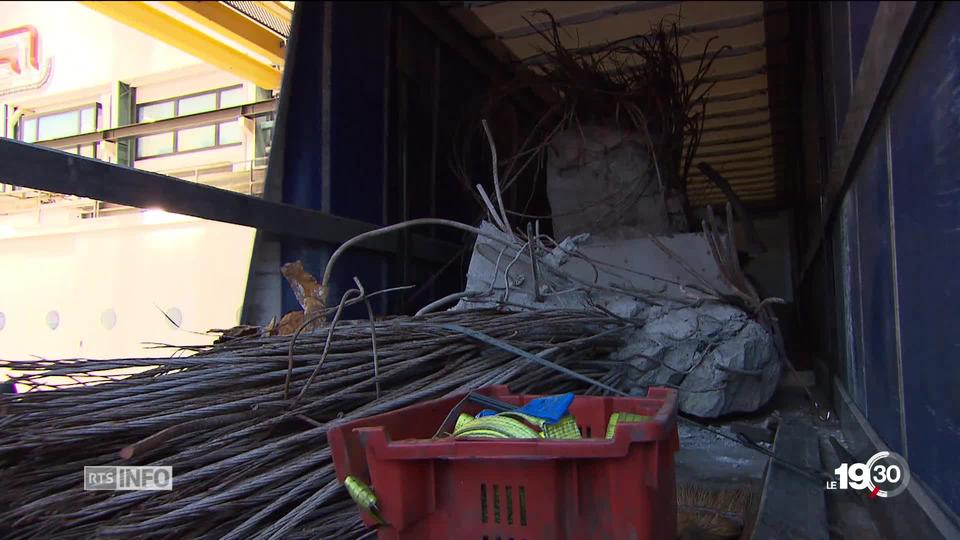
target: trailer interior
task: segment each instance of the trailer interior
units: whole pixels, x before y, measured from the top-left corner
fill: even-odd
[[[772,397],[754,410],[693,419],[733,438],[681,424],[676,485],[746,493],[735,538],[960,538],[960,403],[953,394],[960,382],[956,337],[960,300],[960,149],[960,5],[948,2],[297,2],[284,41],[281,78],[275,73],[278,96],[249,106],[249,116],[276,115],[262,197],[244,195],[76,156],[47,147],[0,138],[0,177],[5,183],[253,227],[257,230],[240,322],[258,328],[305,305],[281,274],[280,267],[295,260],[319,277],[339,245],[390,224],[429,217],[476,225],[492,219],[475,186],[502,197],[511,229],[553,235],[557,230],[547,166],[525,168],[501,194],[491,172],[491,147],[515,157],[544,115],[570,94],[550,87],[516,84],[549,74],[558,44],[577,55],[629,44],[661,27],[676,33],[681,76],[701,79],[702,124],[682,175],[687,232],[701,234],[715,216],[732,216],[740,267],[754,289],[777,322],[788,367],[783,368]],[[414,283],[415,287],[344,309],[343,319],[410,314],[467,288],[475,235],[436,222],[366,239],[339,257],[325,293],[335,303],[359,281],[372,291]],[[866,463],[879,452],[894,452],[909,466],[909,483],[901,494],[887,498],[862,490],[824,489],[843,464]],[[707,533],[680,517],[679,534],[689,539]]]

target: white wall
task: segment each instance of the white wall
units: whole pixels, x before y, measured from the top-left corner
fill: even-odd
[[[0,217],[0,358],[166,356],[173,351],[144,349],[142,341],[154,341],[175,344],[209,343],[213,339],[173,328],[158,309],[178,308],[183,316],[183,329],[199,331],[236,325],[244,295],[254,236],[253,229],[177,216],[141,212],[94,219],[79,219],[79,209],[68,199]],[[244,83],[249,101],[254,100],[256,87],[157,40],[113,21],[77,2],[0,2],[0,29],[33,24],[40,34],[41,62],[52,58],[53,74],[43,88],[1,96],[0,101],[23,112],[48,112],[94,102],[101,103],[100,129],[116,126],[113,99],[117,80],[136,86],[139,103]],[[253,157],[252,122],[245,120],[243,145],[136,161],[137,168],[165,171],[244,161]],[[100,321],[107,309],[116,315],[116,326],[107,330]],[[61,323],[54,331],[47,327],[46,316],[56,310]],[[100,159],[114,155],[110,144],[101,144]]]
[[[255,85],[102,15],[78,2],[4,2],[0,11],[0,30],[29,24],[36,27],[40,36],[41,61],[51,58],[54,66],[49,82],[40,89],[15,93],[0,98],[0,104],[6,104],[25,114],[49,112],[97,102],[101,104],[100,130],[118,126],[113,104],[115,82],[122,81],[135,87],[138,104],[240,84],[244,85],[247,101],[255,100]],[[184,168],[195,168],[214,163],[234,163],[253,159],[253,122],[244,122],[242,145],[233,147],[137,161],[135,167],[155,171],[167,171]],[[98,158],[115,162],[115,149],[111,143],[101,143]],[[13,135],[13,117],[8,134]]]
[[[60,102],[65,94],[110,84],[117,80],[131,79],[201,64],[200,60],[175,48],[153,39],[94,11],[77,2],[21,2],[3,2],[0,11],[0,28],[6,29],[29,24],[37,28],[40,38],[40,59],[53,58],[54,66],[50,81],[42,88],[34,92],[21,105],[42,107],[45,97],[53,97]],[[21,96],[13,95],[6,98],[7,102],[23,101]]]
[[[213,339],[173,328],[157,307],[180,309],[183,329],[202,332],[212,328],[229,328],[238,322],[251,257],[254,229],[156,212],[88,220],[78,225],[36,228],[4,226],[0,232],[0,311],[5,325],[0,331],[0,358],[15,359],[37,356],[45,358],[151,356],[169,356],[173,350],[146,350],[141,342],[152,341],[174,344],[210,343]],[[116,315],[116,327],[107,330],[100,322],[105,310],[111,309]],[[61,323],[54,331],[47,327],[46,318],[49,311],[57,311]]]

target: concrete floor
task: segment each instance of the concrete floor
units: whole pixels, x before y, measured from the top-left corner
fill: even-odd
[[[695,486],[708,490],[744,489],[756,492],[757,503],[762,492],[764,476],[768,460],[763,454],[738,443],[701,429],[681,420],[679,424],[680,449],[675,456],[677,486]],[[734,421],[759,424],[771,416],[805,415],[819,434],[822,468],[832,471],[841,461],[829,444],[829,437],[836,438],[842,445],[847,446],[834,413],[822,420],[817,418],[805,395],[799,388],[780,389],[769,405],[755,413],[710,423],[710,427],[731,436],[735,436],[728,426]],[[836,491],[825,493],[830,538],[842,539],[847,538],[881,539],[875,519],[864,506],[864,497],[853,496],[849,493]],[[751,521],[748,521],[742,538],[749,538]],[[765,448],[772,451],[772,444],[760,443]],[[813,397],[821,402],[818,396]]]
[[[729,493],[735,490],[753,492],[753,503],[743,517],[744,527],[741,538],[749,538],[754,518],[762,489],[762,484],[767,458],[759,452],[682,421],[679,428],[681,447],[675,456],[677,485],[680,491],[691,490]],[[681,520],[679,534],[680,539],[712,537],[704,535]],[[710,426],[731,436],[733,432],[724,423]],[[695,502],[685,501],[682,493],[677,501],[681,504],[691,504],[699,507]],[[710,505],[717,510],[728,511],[728,507]]]
[[[680,428],[681,447],[675,456],[677,484],[700,484],[721,487],[760,487],[767,458],[758,452],[689,424],[681,423]],[[733,432],[725,425],[717,425],[713,428],[721,430],[732,436]]]
[[[679,424],[680,449],[675,456],[677,485],[707,490],[745,490],[754,492],[754,507],[745,517],[745,526],[741,538],[749,538],[752,531],[752,524],[763,489],[763,482],[768,460],[765,454],[681,420]],[[801,391],[794,389],[780,389],[768,405],[754,413],[721,419],[710,423],[709,427],[732,437],[737,436],[730,428],[730,424],[735,421],[759,425],[770,417],[798,414],[809,414],[809,402]],[[768,443],[757,443],[771,452],[773,445]]]

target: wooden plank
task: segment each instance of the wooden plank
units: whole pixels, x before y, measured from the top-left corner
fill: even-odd
[[[819,481],[795,471],[772,460],[768,465],[756,523],[751,538],[755,540],[781,540],[786,539],[825,540],[829,539],[824,491],[824,485]],[[774,454],[782,460],[811,469],[820,470],[821,466],[818,432],[806,421],[795,417],[787,417],[781,422],[774,444]]]

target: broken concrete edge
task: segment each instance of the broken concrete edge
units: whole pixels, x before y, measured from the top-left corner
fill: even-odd
[[[722,273],[705,237],[692,233],[592,243],[592,236],[584,234],[565,238],[556,249],[541,247],[543,255],[527,257],[525,247],[484,220],[470,260],[465,290],[452,310],[494,308],[514,310],[565,309],[598,309],[614,316],[644,322],[624,334],[623,346],[609,356],[631,367],[623,383],[625,391],[640,394],[648,387],[668,384],[680,389],[679,410],[698,417],[711,418],[733,413],[755,411],[770,400],[780,379],[782,362],[775,335],[743,308],[715,298],[690,300],[687,280],[699,279],[711,289],[722,290]]]
[[[829,536],[824,486],[815,480],[774,461],[769,461],[767,467],[757,517],[750,539],[755,540],[777,540],[785,538],[795,538],[809,540],[827,540]],[[818,432],[804,417],[788,416],[781,421],[774,442],[774,455],[787,462],[818,471],[821,467]]]
[[[900,496],[884,500],[895,504],[893,511],[884,513],[897,516],[896,520],[912,538],[934,538],[936,534],[945,539],[960,538],[960,518],[940,501],[923,483],[920,479],[913,475],[905,493]],[[840,424],[841,430],[848,445],[848,449],[860,462],[864,462],[871,456],[880,451],[893,451],[883,441],[855,405],[838,378],[833,378],[833,400]]]

